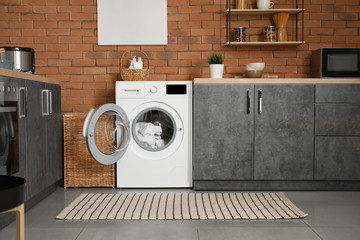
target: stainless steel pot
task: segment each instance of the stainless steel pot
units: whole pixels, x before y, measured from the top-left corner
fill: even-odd
[[[5,68],[11,69],[17,71],[30,73],[34,73],[35,71],[34,58],[34,49],[30,48],[16,47],[0,47],[0,67]]]

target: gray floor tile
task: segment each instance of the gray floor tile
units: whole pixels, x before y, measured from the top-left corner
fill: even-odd
[[[357,228],[343,228],[335,227],[337,228],[332,227],[332,228],[323,227],[321,228],[313,228],[313,229],[322,239],[329,240],[337,240],[341,239],[342,240],[359,240],[360,238],[360,230],[357,226]]]
[[[330,206],[332,205],[317,206],[309,207],[309,217],[304,219],[304,222],[308,224],[309,226],[314,227],[353,227],[360,226],[360,205],[353,206],[345,204],[341,206],[337,205]]]
[[[73,228],[69,229],[47,228],[48,229],[40,228],[30,228],[26,227],[25,232],[25,239],[28,240],[75,240],[82,230],[81,228]],[[0,239],[9,240],[15,240],[16,238],[16,234],[15,229],[13,229],[8,228],[0,231]]]
[[[309,240],[322,240],[319,236],[310,229],[305,227],[270,227],[248,227],[228,228],[218,227],[216,228],[199,228],[199,240],[216,240],[220,239],[233,240],[243,239],[250,240],[257,240],[261,239],[272,240]]]
[[[137,223],[132,224],[130,223],[123,226],[119,224],[117,228],[85,228],[83,232],[80,235],[77,240],[137,240],[141,239],[154,240],[197,240],[197,229],[192,227],[188,228],[178,227],[174,223],[171,228],[169,225],[165,227],[161,224],[153,224],[147,227],[143,225],[140,227]]]

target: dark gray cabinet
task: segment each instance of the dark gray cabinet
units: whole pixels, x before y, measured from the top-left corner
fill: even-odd
[[[254,98],[253,99],[254,86],[249,84],[194,84],[194,123],[193,127],[194,131],[193,160],[193,178],[196,180],[224,180],[235,179],[240,180],[253,179],[253,138],[254,134],[253,127],[254,110],[253,106]]]
[[[313,180],[314,102],[314,85],[278,84],[194,84],[194,147],[193,151],[194,181],[225,180]]]
[[[343,181],[360,180],[360,89],[360,85],[356,84],[317,84],[316,89],[315,120],[315,180],[330,180]]]
[[[360,137],[344,137],[340,136],[336,137],[316,136],[315,147],[315,180],[360,180]]]
[[[59,85],[45,83],[33,81],[26,81],[26,88],[27,92],[26,103],[26,117],[24,118],[26,126],[26,152],[27,172],[26,176],[27,182],[27,198],[30,199],[58,181],[62,178],[62,145],[61,112],[61,91]]]
[[[255,105],[257,109],[255,115],[255,141],[254,145],[255,151],[254,161],[255,180],[313,180],[313,149],[314,111],[314,85],[294,84],[267,84],[261,85],[255,84],[255,91],[256,98]],[[262,103],[259,102],[259,95],[261,91]]]
[[[26,188],[27,194],[27,198],[30,199],[39,193],[43,189],[46,187],[46,176],[47,172],[46,159],[46,145],[47,141],[46,130],[46,125],[43,118],[41,108],[42,104],[41,91],[45,88],[45,84],[43,83],[32,81],[26,81],[27,96],[26,99],[26,109],[27,113],[25,118],[26,126],[26,154],[27,170],[26,177],[27,183]]]
[[[46,154],[47,162],[47,180],[48,184],[54,184],[62,178],[63,172],[63,164],[62,133],[62,125],[61,118],[62,120],[61,111],[61,86],[54,84],[46,84],[45,86],[46,90],[49,90],[49,105],[50,109],[49,115],[45,116],[46,121],[47,151],[47,156]]]
[[[54,190],[57,182],[61,180],[63,171],[62,150],[62,135],[61,112],[61,90],[60,85],[14,78],[4,77],[10,81],[16,81],[18,88],[18,98],[17,111],[18,117],[16,126],[18,129],[18,144],[15,149],[19,155],[19,172],[13,175],[24,177],[27,181],[25,187],[25,205],[27,209],[31,207],[45,197]],[[0,229],[12,220],[8,215],[0,216]]]

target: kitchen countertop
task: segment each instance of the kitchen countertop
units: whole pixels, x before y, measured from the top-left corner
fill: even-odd
[[[194,81],[195,84],[221,84],[226,83],[237,84],[235,83],[244,84],[300,84],[360,84],[360,78],[225,78],[221,79],[203,78],[195,78]]]
[[[38,75],[21,72],[0,68],[0,76],[3,76],[15,78],[29,80],[48,83],[54,84],[61,85],[61,80],[43,77]]]

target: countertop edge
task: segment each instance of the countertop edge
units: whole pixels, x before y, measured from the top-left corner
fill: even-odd
[[[360,78],[225,78],[221,79],[203,78],[195,78],[193,82],[196,84],[223,84],[227,83],[236,84],[360,84]]]
[[[5,69],[0,68],[0,76],[22,79],[35,81],[48,83],[53,84],[61,85],[61,80],[43,77],[38,75],[21,72]]]

